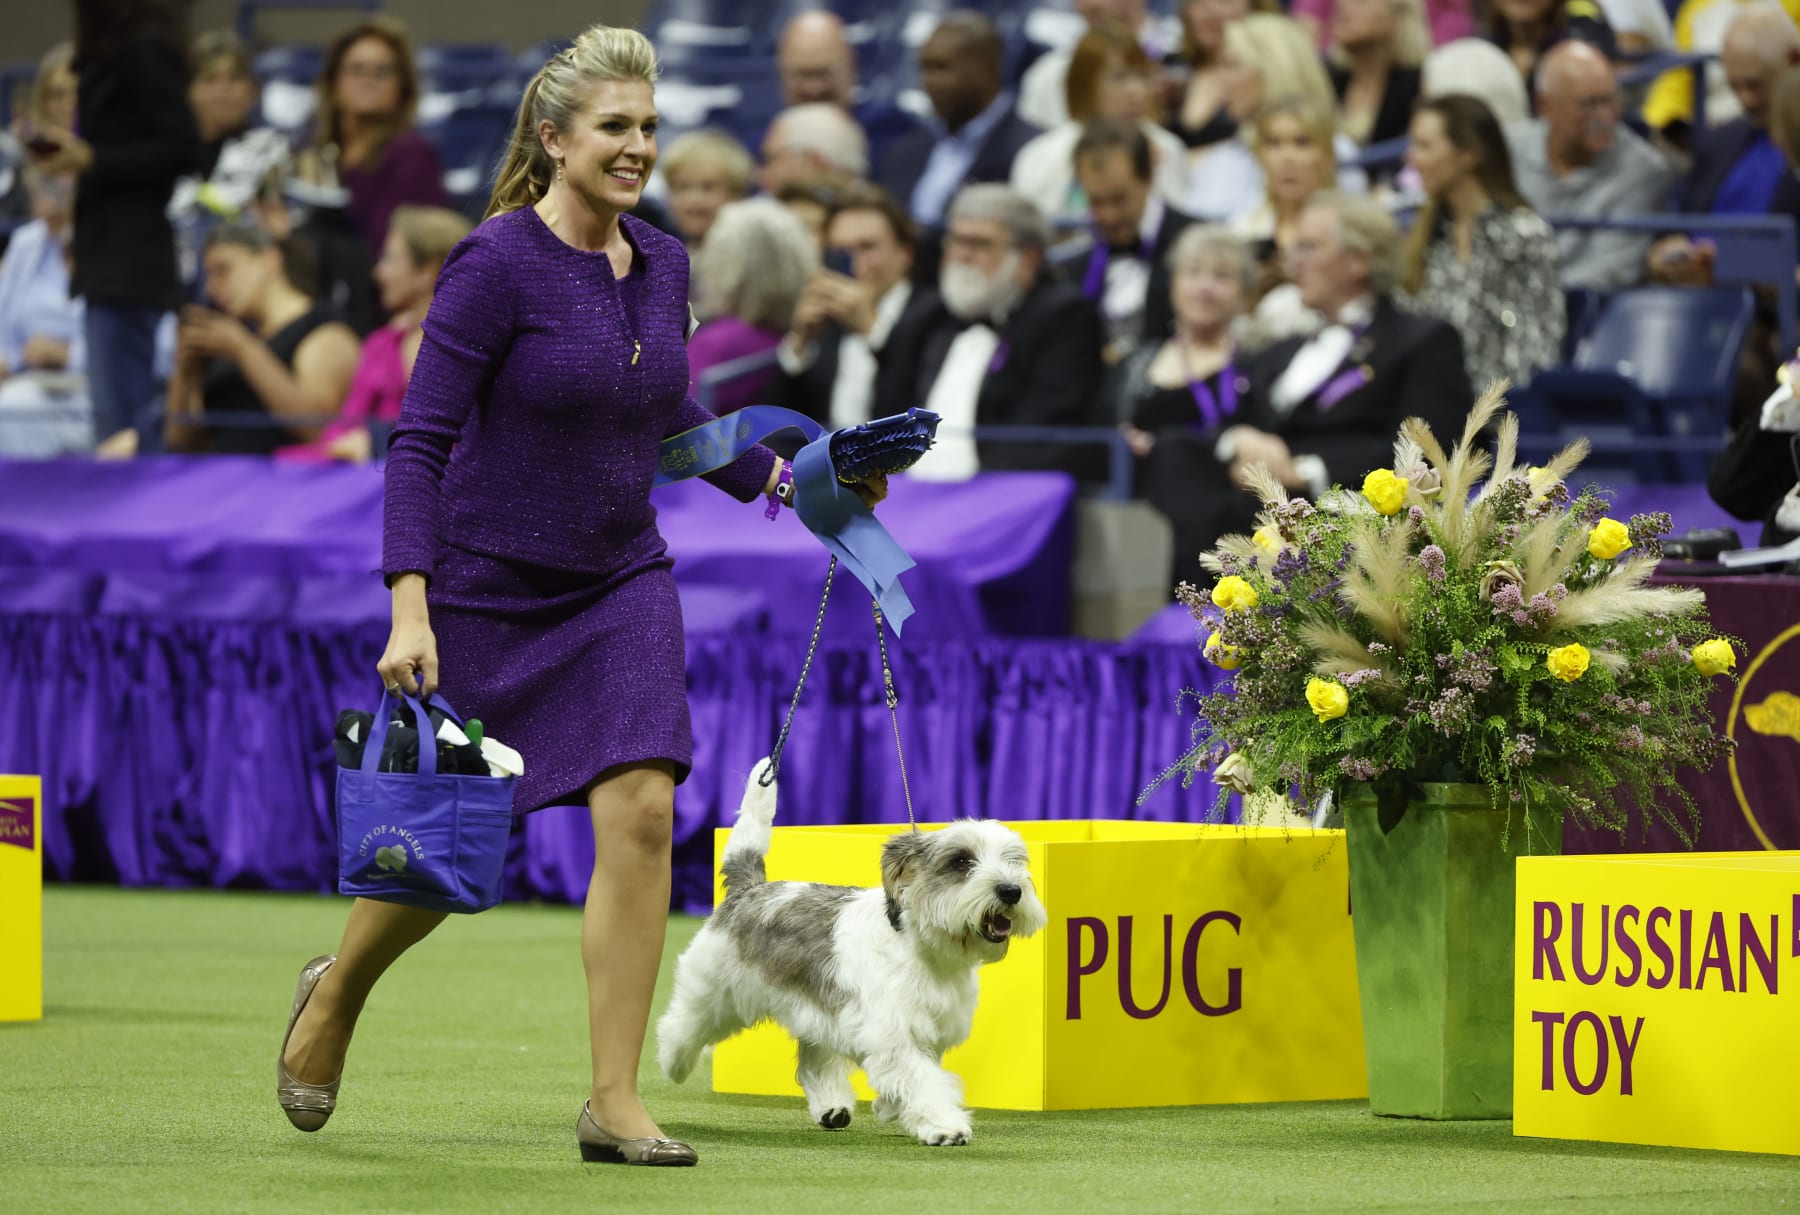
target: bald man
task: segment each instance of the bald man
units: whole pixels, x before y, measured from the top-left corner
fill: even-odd
[[[1554,46],[1542,59],[1537,81],[1538,116],[1507,128],[1517,186],[1536,211],[1552,217],[1621,218],[1658,212],[1664,205],[1675,176],[1661,155],[1620,121],[1621,102],[1616,74],[1607,56],[1585,42],[1567,41]],[[1565,286],[1610,291],[1635,285],[1643,279],[1649,235],[1618,231],[1579,231],[1564,229],[1557,232],[1561,277]]]
[[[1017,152],[1041,131],[1017,116],[1002,85],[1003,42],[992,22],[977,12],[959,11],[947,15],[921,47],[918,56],[921,84],[935,111],[927,129],[897,141],[879,167],[878,182],[906,204],[915,220],[928,229],[941,229],[948,204],[964,184],[1008,182]]]
[[[1776,209],[1778,190],[1783,211],[1792,211],[1791,175],[1784,154],[1775,145],[1767,128],[1775,85],[1783,73],[1800,62],[1800,30],[1785,10],[1772,4],[1745,5],[1727,28],[1719,60],[1742,111],[1740,117],[1697,134],[1691,168],[1679,191],[1678,206],[1684,213],[1762,215]],[[1711,282],[1711,248],[1693,243],[1685,236],[1670,236],[1656,242],[1649,254],[1650,275],[1658,281],[1694,285]]]
[[[895,141],[920,129],[919,121],[896,106],[869,98],[858,100],[856,57],[843,19],[828,11],[812,10],[797,14],[786,23],[777,42],[777,65],[786,107],[831,104],[846,112],[863,130],[871,163],[878,163]]]

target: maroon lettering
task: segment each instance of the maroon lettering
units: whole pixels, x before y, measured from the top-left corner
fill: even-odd
[[[1754,960],[1766,990],[1769,995],[1778,994],[1778,969],[1777,962],[1779,931],[1779,914],[1771,914],[1771,932],[1766,949],[1756,930],[1755,922],[1749,913],[1740,913],[1739,928],[1740,934],[1739,965],[1740,991],[1747,992],[1749,987],[1750,963]]]
[[[1571,1016],[1564,1034],[1562,1054],[1565,1074],[1573,1090],[1582,1095],[1591,1095],[1598,1091],[1605,1080],[1608,1070],[1608,1044],[1606,1031],[1597,1014],[1582,1010]],[[1591,1081],[1583,1082],[1576,1073],[1575,1050],[1577,1029],[1585,1024],[1592,1027],[1596,1043],[1596,1071]]]
[[[1658,930],[1659,923],[1666,927],[1672,923],[1672,914],[1667,908],[1658,906],[1652,909],[1646,919],[1646,941],[1651,954],[1663,964],[1661,974],[1647,973],[1645,981],[1649,988],[1658,990],[1666,988],[1673,978],[1675,962],[1674,953],[1667,942]]]
[[[1546,1012],[1534,1011],[1531,1019],[1542,1027],[1542,1054],[1541,1087],[1542,1091],[1553,1091],[1555,1071],[1554,1064],[1554,1048],[1556,1027],[1562,1023],[1565,1015],[1559,1012]]]
[[[1630,1037],[1626,1038],[1623,1017],[1612,1015],[1608,1017],[1620,1060],[1620,1096],[1633,1096],[1632,1067],[1636,1048],[1646,1019],[1640,1016]]]
[[[1720,974],[1724,992],[1736,991],[1729,963],[1730,957],[1723,912],[1714,911],[1711,916],[1707,939],[1694,990],[1704,990],[1704,983],[1708,970],[1715,970]]]
[[[1534,945],[1533,978],[1544,980],[1547,968],[1553,981],[1564,982],[1564,975],[1554,946],[1562,930],[1562,911],[1560,905],[1554,902],[1541,900],[1534,903]]]
[[[1571,905],[1571,947],[1574,971],[1579,982],[1585,985],[1596,985],[1604,978],[1608,960],[1610,917],[1610,905],[1602,905],[1600,927],[1600,959],[1597,967],[1590,972],[1584,964],[1584,904],[1578,902]]]
[[[1629,961],[1631,969],[1628,975],[1622,966],[1615,969],[1615,983],[1621,987],[1630,987],[1637,983],[1642,972],[1642,955],[1638,944],[1626,928],[1627,921],[1636,922],[1641,914],[1637,906],[1626,904],[1618,910],[1614,918],[1614,938],[1620,955]]]
[[[1182,966],[1185,992],[1191,1005],[1203,1016],[1221,1016],[1239,1011],[1242,1006],[1242,968],[1232,967],[1227,970],[1227,995],[1224,1005],[1214,1005],[1206,1001],[1200,990],[1197,972],[1197,954],[1201,936],[1209,924],[1220,921],[1227,924],[1241,936],[1241,919],[1230,911],[1216,910],[1203,914],[1189,930],[1184,941]]]
[[[1163,918],[1163,940],[1162,951],[1163,973],[1160,996],[1154,1006],[1144,1009],[1137,1005],[1132,989],[1132,962],[1133,916],[1120,916],[1118,923],[1118,988],[1121,1007],[1133,1019],[1148,1019],[1157,1016],[1164,1008],[1170,995],[1172,974],[1172,930],[1173,916],[1165,914]]]
[[[1068,979],[1066,1016],[1069,1021],[1081,1019],[1081,979],[1101,969],[1106,962],[1109,950],[1108,933],[1104,921],[1093,917],[1071,917],[1068,922],[1068,955],[1071,960]],[[1094,936],[1094,952],[1092,958],[1085,961],[1080,960],[1083,956],[1081,941],[1083,930],[1091,930]]]
[[[1679,942],[1680,960],[1680,976],[1679,989],[1684,990],[1693,990],[1692,953],[1691,949],[1693,912],[1687,908],[1679,912],[1680,924],[1680,938]]]

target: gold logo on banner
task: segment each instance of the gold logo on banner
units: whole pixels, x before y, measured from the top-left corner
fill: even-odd
[[[1800,743],[1800,697],[1785,691],[1775,691],[1758,704],[1743,708],[1744,695],[1759,670],[1789,641],[1800,635],[1800,623],[1786,629],[1765,647],[1750,664],[1739,682],[1732,699],[1726,733],[1728,739],[1736,744],[1740,711],[1750,731],[1761,735],[1792,738]],[[1733,790],[1741,810],[1755,835],[1765,849],[1772,851],[1781,850],[1770,838],[1758,820],[1745,793],[1739,772],[1736,745],[1726,756]]]

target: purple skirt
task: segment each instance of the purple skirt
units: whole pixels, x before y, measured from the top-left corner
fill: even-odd
[[[481,719],[486,733],[520,752],[526,769],[515,785],[515,810],[521,814],[551,805],[585,804],[585,790],[606,770],[624,764],[666,759],[675,765],[677,782],[687,778],[693,749],[686,690],[684,639],[680,603],[668,559],[637,566],[613,578],[517,563],[445,545],[432,576],[427,602],[440,660],[440,686],[446,698],[462,715]]]

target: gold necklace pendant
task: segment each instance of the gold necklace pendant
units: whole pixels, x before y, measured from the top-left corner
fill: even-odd
[[[641,353],[641,343],[634,339],[634,353],[630,365],[635,366],[638,364]]]

